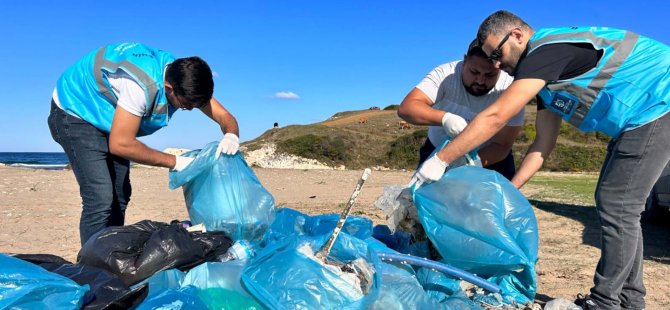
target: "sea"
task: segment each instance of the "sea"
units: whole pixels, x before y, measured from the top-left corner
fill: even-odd
[[[68,165],[69,161],[65,153],[61,152],[0,152],[0,163],[8,166],[38,169],[58,170],[63,169]]]

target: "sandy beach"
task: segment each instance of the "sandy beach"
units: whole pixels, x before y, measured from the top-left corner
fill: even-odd
[[[45,253],[57,255],[74,262],[79,248],[78,226],[81,204],[74,175],[68,170],[38,170],[0,166],[0,253]],[[545,204],[535,209],[540,231],[540,248],[537,269],[538,291],[537,300],[544,301],[560,297],[571,299],[578,293],[587,291],[591,286],[593,272],[599,256],[598,242],[599,238],[598,220],[594,210],[588,207]],[[339,213],[342,204],[348,199],[362,171],[279,169],[256,168],[255,172],[263,184],[273,195],[277,206],[281,204],[308,214]],[[183,220],[188,219],[182,191],[168,189],[168,172],[164,169],[135,167],[131,170],[132,198],[126,214],[126,223],[131,224],[144,219],[168,222],[175,219]],[[645,281],[647,288],[647,309],[670,309],[670,227],[660,227],[645,228]],[[385,223],[384,214],[374,207],[374,202],[383,192],[384,185],[403,184],[409,180],[412,172],[394,171],[373,171],[364,188],[352,213],[370,218],[375,224]],[[530,186],[521,191],[527,194],[539,190]]]

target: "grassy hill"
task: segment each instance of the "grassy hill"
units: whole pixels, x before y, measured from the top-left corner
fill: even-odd
[[[561,125],[560,132],[556,146],[549,158],[544,164],[542,170],[547,171],[572,172],[598,172],[605,156],[609,137],[599,133],[583,133],[564,121]],[[518,137],[513,147],[514,154],[517,165],[525,154],[529,145],[533,142],[535,135],[536,105],[527,105],[523,130]]]
[[[314,159],[333,166],[343,165],[350,169],[358,169],[368,167],[387,167],[393,169],[415,169],[418,158],[418,149],[426,138],[427,130],[425,126],[412,126],[408,129],[399,125],[400,119],[394,110],[398,106],[390,106],[383,110],[365,110],[341,112],[322,122],[308,125],[294,125],[269,130],[254,140],[244,143],[248,152],[258,149],[269,143],[276,144],[278,152]],[[608,139],[601,135],[581,133],[564,122],[555,151],[542,169],[554,171],[598,171],[604,157]],[[513,150],[518,163],[535,137],[535,118],[536,110],[534,105],[528,105],[526,109],[526,118],[523,132],[519,135]]]

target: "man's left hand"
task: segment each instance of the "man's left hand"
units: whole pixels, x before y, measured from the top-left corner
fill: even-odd
[[[220,142],[216,151],[215,157],[217,160],[221,153],[224,153],[228,155],[234,155],[239,149],[239,140],[238,136],[232,133],[226,133],[223,138]]]
[[[462,117],[458,115],[447,112],[444,115],[442,119],[442,126],[446,134],[452,138],[454,138],[463,131],[467,124],[466,120]]]

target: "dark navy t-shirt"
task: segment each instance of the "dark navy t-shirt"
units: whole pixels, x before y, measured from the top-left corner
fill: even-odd
[[[595,67],[602,53],[595,50],[591,44],[585,43],[557,43],[540,46],[529,55],[525,54],[518,63],[514,76],[515,80],[528,78],[539,79],[550,81],[562,80],[572,78],[580,75]],[[540,110],[545,108],[543,103],[539,96],[537,96],[537,109]]]

